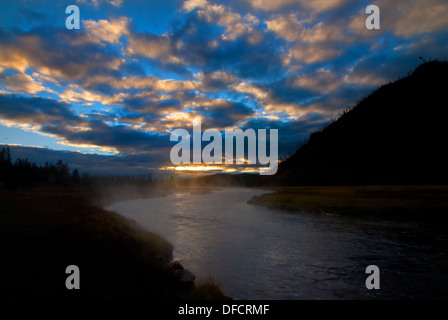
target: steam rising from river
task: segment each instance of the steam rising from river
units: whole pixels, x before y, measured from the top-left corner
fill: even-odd
[[[226,295],[239,299],[349,299],[390,298],[440,298],[440,292],[447,294],[448,275],[443,271],[447,263],[446,256],[441,255],[427,240],[431,235],[414,225],[309,213],[293,214],[282,213],[247,204],[248,199],[268,191],[240,188],[229,188],[206,194],[192,194],[186,191],[160,198],[133,200],[112,204],[107,208],[135,221],[148,230],[159,234],[174,245],[174,257],[195,274],[199,280],[211,277],[220,285]],[[366,267],[372,264],[380,266],[382,290],[368,291],[365,287]],[[443,241],[446,245],[446,236]]]

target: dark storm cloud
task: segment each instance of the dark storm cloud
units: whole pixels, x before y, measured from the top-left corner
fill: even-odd
[[[175,30],[171,37],[174,42],[182,41],[182,45],[174,51],[176,55],[183,58],[188,64],[201,69],[207,72],[211,72],[219,70],[225,70],[230,71],[242,78],[270,78],[280,74],[282,67],[282,63],[275,45],[276,41],[273,36],[265,35],[268,39],[263,39],[263,41],[250,43],[250,34],[244,34],[237,38],[231,41],[221,39],[225,28],[210,22],[205,21],[194,12],[191,13],[183,26]]]
[[[123,100],[123,104],[128,112],[137,112],[143,115],[159,115],[168,112],[179,111],[183,109],[182,101],[175,99],[157,100],[156,101],[157,97],[153,98],[143,97],[131,97]]]
[[[63,102],[56,101],[51,99],[47,99],[39,97],[28,97],[12,94],[0,94],[0,115],[5,119],[11,120],[24,121],[34,125],[40,125],[55,121],[69,122],[73,123],[81,120],[68,109],[68,104]]]
[[[66,80],[79,80],[90,75],[107,74],[114,74],[122,62],[116,53],[108,52],[105,48],[94,43],[86,42],[83,34],[70,31],[64,28],[59,28],[48,26],[44,27],[40,26],[27,31],[3,32],[0,38],[0,46],[3,48],[0,52],[0,57],[3,63],[8,63],[11,68],[21,70],[25,67],[31,67],[37,70],[48,72],[55,77],[60,77]]]
[[[270,93],[271,98],[277,102],[282,103],[303,103],[315,96],[310,90],[305,89],[293,86],[292,79],[288,78],[282,79],[268,84],[261,84],[257,86],[265,91]]]
[[[165,135],[147,133],[142,131],[136,130],[128,126],[120,125],[114,126],[110,126],[101,121],[92,120],[88,122],[88,126],[89,130],[74,130],[71,128],[57,123],[42,126],[42,131],[62,137],[75,144],[90,144],[98,146],[111,147],[116,149],[122,153],[126,154],[145,153],[167,147],[169,146],[169,138]]]
[[[206,118],[204,125],[208,128],[222,128],[234,126],[240,122],[247,120],[255,115],[255,111],[247,106],[241,103],[230,102],[228,101],[224,101],[215,105],[199,110]]]
[[[106,122],[95,119],[95,115],[86,118],[78,116],[68,109],[68,104],[38,97],[26,97],[9,94],[0,94],[0,116],[6,120],[12,121],[16,124],[31,126],[39,126],[42,132],[55,135],[59,138],[67,141],[73,144],[84,144],[115,149],[125,154],[142,153],[146,153],[166,148],[170,146],[169,137],[165,134],[157,134],[144,132],[125,125],[110,126]]]
[[[228,89],[229,85],[236,82],[237,77],[232,74],[225,71],[216,71],[214,72],[205,72],[200,75],[201,86],[201,90],[208,92],[218,92],[222,90],[224,91]]]

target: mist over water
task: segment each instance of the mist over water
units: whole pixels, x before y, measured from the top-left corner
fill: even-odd
[[[174,259],[181,261],[185,268],[196,274],[198,283],[210,277],[218,283],[225,294],[236,299],[370,299],[374,298],[397,299],[417,298],[430,299],[447,298],[448,276],[445,271],[448,261],[447,246],[448,242],[445,233],[436,234],[414,224],[307,213],[291,214],[271,210],[245,203],[254,196],[263,194],[268,191],[241,188],[228,188],[207,194],[193,195],[188,191],[161,198],[134,200],[115,203],[106,208],[134,220],[145,229],[159,234],[174,245]],[[369,291],[365,287],[365,270],[368,265],[377,265],[381,272],[381,289]]]

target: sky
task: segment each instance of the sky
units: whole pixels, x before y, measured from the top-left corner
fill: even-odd
[[[178,0],[148,1],[136,0],[2,1],[0,13],[0,144],[15,146],[13,156],[26,156],[39,163],[59,156],[73,168],[80,167],[87,172],[106,174],[177,174],[223,172],[251,172],[252,168],[246,165],[235,166],[183,167],[186,171],[176,170],[170,161],[170,151],[174,144],[170,139],[170,133],[177,128],[191,129],[194,120],[201,120],[203,129],[214,128],[222,131],[230,128],[278,129],[280,156],[292,154],[315,131],[321,129],[345,110],[354,106],[364,96],[386,83],[407,75],[424,60],[448,58],[448,2],[444,0],[380,0],[376,1],[342,0],[233,0],[225,1],[203,0]],[[377,5],[380,10],[380,30],[368,30],[365,25],[367,5]],[[80,30],[66,28],[66,7],[73,4],[80,8]]]

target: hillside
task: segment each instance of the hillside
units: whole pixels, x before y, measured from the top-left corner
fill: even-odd
[[[355,107],[323,130],[311,135],[308,142],[291,157],[280,165],[275,180],[277,184],[286,185],[357,185],[380,184],[447,184],[448,178],[446,148],[448,104],[446,95],[448,70],[448,62],[433,61],[422,64],[409,76],[383,86],[365,98]]]

